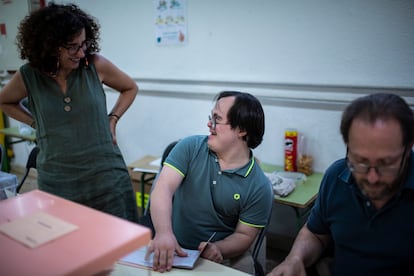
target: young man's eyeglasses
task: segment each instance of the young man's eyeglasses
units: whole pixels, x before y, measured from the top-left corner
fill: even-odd
[[[231,123],[220,123],[216,121],[217,119],[217,118],[213,116],[212,118],[209,114],[208,118],[212,125],[212,129],[214,130],[216,129],[216,125],[228,125]]]
[[[78,53],[79,49],[81,49],[85,52],[91,45],[91,41],[83,41],[81,45],[74,44],[62,45],[62,47],[66,49],[70,55],[74,55]]]
[[[367,164],[363,163],[354,163],[349,160],[348,155],[348,149],[347,152],[347,165],[350,171],[354,173],[365,174],[369,172],[371,168],[375,170],[376,173],[380,176],[395,176],[399,174],[402,168],[406,153],[406,149],[405,147],[402,156],[397,157],[402,159],[401,160],[399,166],[394,165],[382,164],[384,165],[371,166]],[[394,160],[397,161],[398,159]]]

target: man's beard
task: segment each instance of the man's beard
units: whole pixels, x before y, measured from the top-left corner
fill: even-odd
[[[379,181],[375,183],[369,183],[368,181],[364,180],[357,184],[363,194],[369,198],[371,200],[380,200],[388,198],[392,196],[399,190],[400,186],[400,177],[397,178],[397,179],[390,183],[386,183],[381,181]],[[372,187],[376,187],[375,191],[374,189],[373,191]],[[366,188],[369,187],[371,188]]]
[[[398,192],[404,181],[407,173],[408,166],[407,162],[403,162],[403,166],[397,177],[393,181],[389,183],[381,181],[374,183],[370,183],[366,180],[363,180],[358,183],[357,184],[362,193],[366,196],[371,200],[381,200],[385,199],[390,198]],[[376,187],[377,189],[373,191],[370,189],[366,189],[367,186],[371,188],[372,187]]]

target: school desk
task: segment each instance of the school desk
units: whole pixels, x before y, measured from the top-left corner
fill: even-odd
[[[241,276],[250,275],[243,272],[208,260],[201,258],[197,262],[195,268],[191,270],[187,269],[183,269],[175,268],[168,272],[161,273],[150,270],[146,268],[134,267],[118,263],[114,266],[112,272],[109,274],[112,276],[141,276],[156,275],[179,276],[188,276],[192,275],[197,276],[208,276],[212,275],[217,276]]]
[[[21,221],[32,217],[37,214],[46,214],[78,227],[75,230],[48,242],[32,248],[17,241],[4,233],[0,232],[0,275],[40,275],[44,276],[51,275],[93,275],[109,269],[122,257],[142,246],[147,245],[151,238],[151,234],[149,229],[122,219],[87,207],[39,190],[34,190],[0,202],[0,226],[4,226],[11,222]],[[40,226],[33,225],[29,229],[35,229]],[[15,232],[21,232],[18,227]]]
[[[160,163],[161,159],[158,157],[150,155],[147,155],[128,165],[129,170],[131,175],[135,173],[141,173],[140,180],[140,203],[138,204],[141,208],[142,212],[141,213],[142,216],[144,214],[146,206],[145,203],[145,184],[153,181],[160,168],[161,164]]]
[[[284,205],[292,207],[295,212],[296,219],[297,223],[297,229],[299,230],[302,224],[301,219],[309,213],[319,192],[320,184],[323,177],[323,173],[314,172],[312,175],[306,177],[306,181],[296,186],[296,188],[288,195],[284,197],[276,196],[275,194],[275,202]],[[265,163],[260,164],[264,172],[283,171],[283,167]]]
[[[33,133],[27,135],[23,134],[20,133],[19,128],[20,127],[9,127],[11,128],[6,128],[0,129],[0,133],[2,133],[6,136],[8,136],[14,138],[19,138],[19,140],[13,141],[8,144],[12,144],[27,141],[31,142],[35,142],[36,141],[36,137],[34,132],[31,132]]]

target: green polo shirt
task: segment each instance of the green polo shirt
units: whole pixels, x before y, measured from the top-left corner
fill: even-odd
[[[191,136],[183,139],[176,145],[167,158],[164,164],[174,169],[185,178],[174,195],[172,219],[173,230],[180,245],[186,248],[196,249],[201,241],[206,241],[213,232],[217,232],[214,241],[223,239],[234,232],[238,222],[257,227],[264,227],[272,207],[272,197],[273,193],[269,181],[253,157],[246,165],[238,169],[226,170],[221,170],[215,153],[210,150],[207,143],[208,136]]]

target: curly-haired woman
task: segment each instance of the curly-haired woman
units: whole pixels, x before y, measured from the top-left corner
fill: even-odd
[[[138,89],[136,83],[107,59],[97,53],[99,49],[99,25],[94,18],[73,4],[61,5],[51,3],[46,7],[38,10],[25,17],[20,24],[17,39],[17,44],[20,51],[20,58],[29,61],[18,70],[0,93],[0,109],[13,118],[36,128],[37,143],[40,150],[37,160],[38,182],[39,189],[114,215],[133,221],[137,221],[137,210],[130,178],[123,158],[117,145],[115,131],[117,122],[135,99]],[[103,84],[121,93],[108,116]],[[26,96],[29,100],[29,113],[24,110],[19,103]]]

